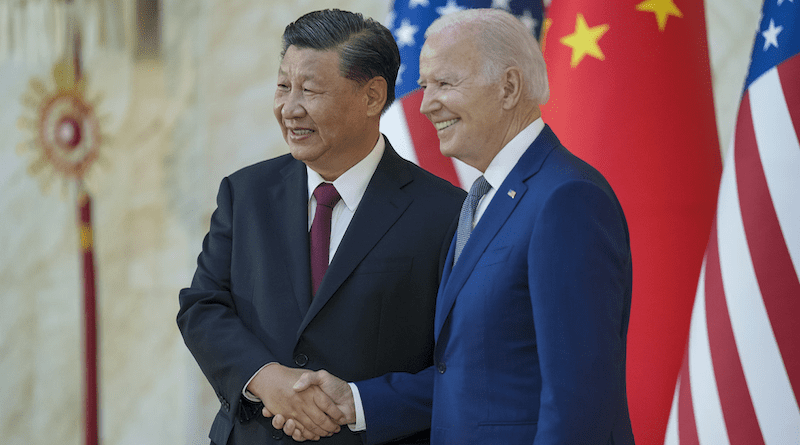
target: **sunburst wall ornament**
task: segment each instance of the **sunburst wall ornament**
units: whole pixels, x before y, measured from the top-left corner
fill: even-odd
[[[74,180],[91,182],[90,174],[91,168],[101,157],[101,145],[109,138],[101,133],[101,119],[96,113],[101,100],[99,96],[91,101],[86,99],[86,76],[76,78],[76,70],[73,64],[67,61],[60,61],[53,68],[52,82],[46,82],[36,78],[30,80],[28,89],[21,99],[29,114],[19,118],[19,126],[31,132],[32,138],[18,147],[20,152],[32,158],[28,171],[32,175],[40,178],[43,190],[47,191],[55,178],[60,175],[64,179],[62,188],[65,193],[68,182]]]

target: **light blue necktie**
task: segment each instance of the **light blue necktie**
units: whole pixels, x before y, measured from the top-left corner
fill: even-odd
[[[474,182],[462,206],[458,224],[456,243],[454,258],[454,264],[458,259],[470,236],[473,226],[473,222],[475,211],[481,199],[489,190],[491,186],[483,176],[479,176]]]

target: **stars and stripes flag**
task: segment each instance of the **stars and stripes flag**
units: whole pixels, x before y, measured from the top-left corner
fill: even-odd
[[[538,37],[541,28],[543,11],[542,0],[396,0],[385,24],[391,30],[397,42],[401,56],[401,65],[396,87],[397,100],[382,118],[381,129],[401,156],[458,186],[469,187],[480,172],[457,160],[443,156],[439,150],[439,141],[433,126],[419,111],[422,100],[422,93],[417,84],[419,77],[419,55],[424,39],[424,32],[435,19],[452,12],[469,8],[502,8],[516,15]]]
[[[725,159],[715,219],[702,268],[692,315],[689,341],[674,395],[665,444],[796,444],[800,443],[800,290],[800,145],[800,2],[791,0],[766,0],[759,29],[756,34],[751,63],[739,109],[733,141]]]
[[[543,108],[543,117],[568,149],[601,171],[613,188],[623,207],[630,232],[633,267],[632,305],[627,340],[627,390],[630,415],[637,444],[654,445],[663,443],[674,387],[685,350],[697,282],[713,219],[722,166],[713,102],[703,0],[555,0],[549,5],[543,48],[551,90],[550,101]]]

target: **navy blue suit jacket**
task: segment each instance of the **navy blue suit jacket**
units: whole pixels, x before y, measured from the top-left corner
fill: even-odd
[[[358,383],[365,409],[368,444],[432,426],[431,444],[633,444],[633,439],[627,405],[625,377],[626,339],[631,300],[631,262],[629,236],[623,212],[610,186],[596,170],[568,152],[547,125],[516,165],[498,190],[472,233],[457,263],[453,266],[453,246],[449,252],[436,307],[435,332],[435,365],[415,375],[399,373]]]
[[[217,445],[230,444],[294,442],[281,434],[240,416],[241,393],[246,383],[264,363],[273,362],[296,368],[323,369],[350,381],[370,378],[394,371],[416,372],[432,365],[435,299],[447,250],[465,193],[398,156],[387,140],[387,147],[313,301],[311,296],[307,212],[308,199],[306,165],[287,155],[246,167],[223,180],[192,284],[180,292],[180,310],[177,320],[186,344],[219,397],[221,406],[209,434]],[[341,432],[319,443],[342,444],[361,444],[361,438],[344,427]],[[412,440],[427,441],[425,433]]]

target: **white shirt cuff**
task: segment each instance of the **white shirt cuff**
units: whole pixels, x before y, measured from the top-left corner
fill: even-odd
[[[270,362],[261,367],[246,383],[242,391],[242,395],[248,400],[255,403],[261,402],[261,399],[256,396],[246,389],[250,383],[255,377],[259,372],[269,365],[276,362]]]
[[[364,411],[361,399],[360,394],[357,387],[354,383],[348,383],[351,389],[353,396],[355,409],[356,421],[354,424],[348,424],[349,429],[354,432],[360,432],[366,430],[366,425]]]

